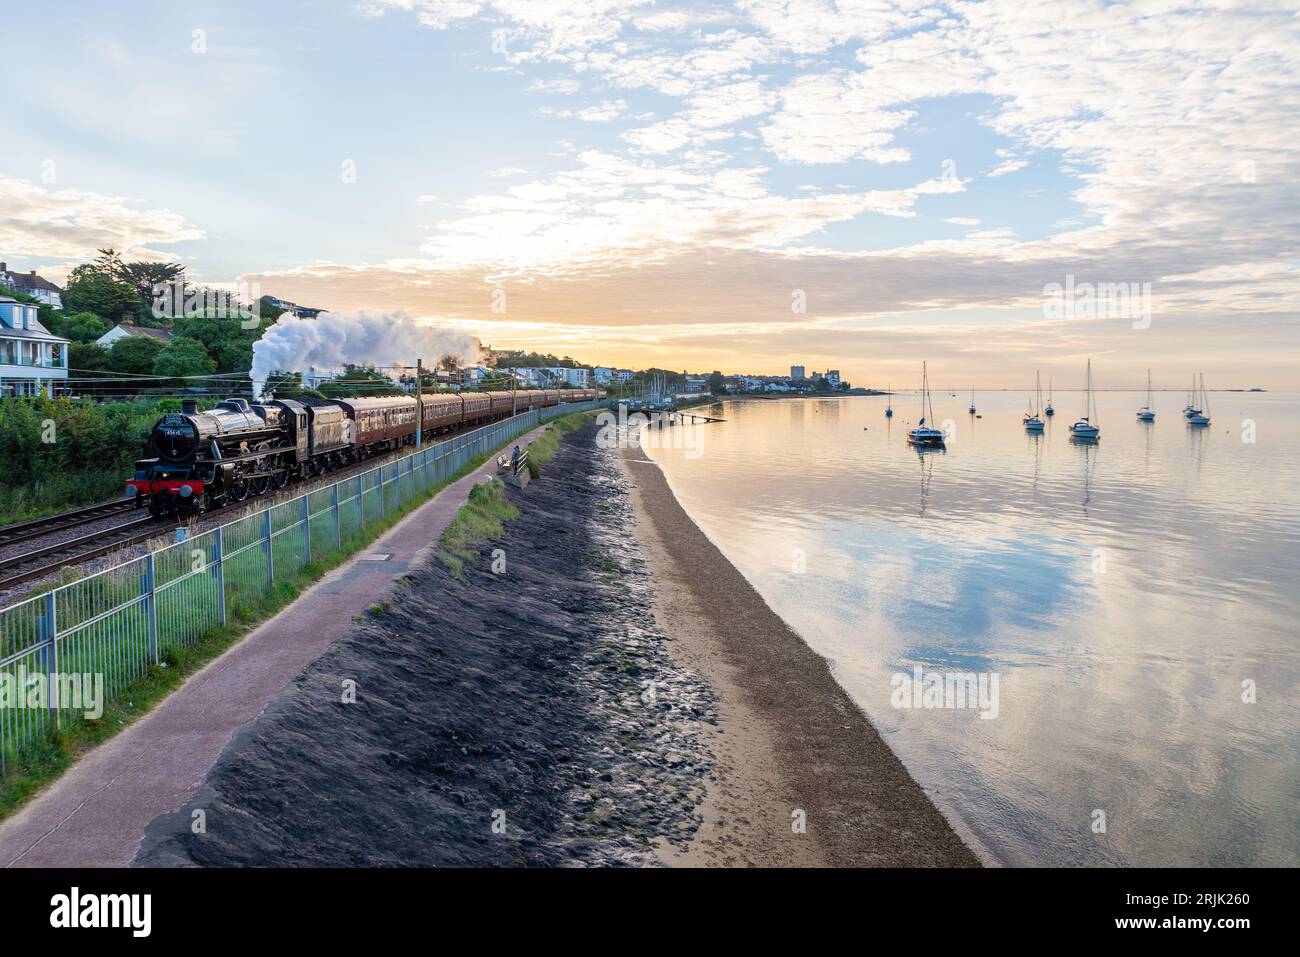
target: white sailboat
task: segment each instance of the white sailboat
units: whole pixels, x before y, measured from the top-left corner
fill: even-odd
[[[1137,411],[1137,417],[1140,421],[1149,422],[1154,421],[1155,416],[1155,412],[1152,406],[1152,392],[1150,370],[1148,368],[1148,377],[1147,400],[1145,405]]]
[[[1188,417],[1189,424],[1195,426],[1208,426],[1210,423],[1210,415],[1208,393],[1205,388],[1203,373],[1200,376],[1200,395],[1199,408],[1195,409],[1192,415]]]
[[[892,418],[894,414],[892,408],[892,386],[887,386],[887,393],[889,394],[889,398],[887,398],[887,407],[885,411],[885,416],[888,418]]]
[[[1100,430],[1096,423],[1097,416],[1093,396],[1093,388],[1091,370],[1091,363],[1089,358],[1087,365],[1085,403],[1084,415],[1070,427],[1071,438],[1083,441],[1095,441],[1099,439]]]
[[[922,406],[922,415],[917,428],[911,429],[907,434],[908,443],[919,447],[940,448],[945,447],[945,436],[942,430],[927,426],[926,422],[933,419],[933,414],[928,385],[928,371],[923,361]]]
[[[1052,403],[1052,396],[1053,392],[1052,383],[1053,379],[1049,378],[1049,391],[1047,403],[1044,409],[1044,414],[1049,417],[1054,415],[1054,409]]]
[[[972,415],[976,413],[975,396],[975,391],[973,386],[972,389],[971,403],[969,407],[969,411]]]
[[[1193,374],[1191,387],[1189,390],[1187,403],[1183,411],[1184,416],[1189,419],[1200,411],[1195,408],[1196,376]]]
[[[1043,432],[1044,422],[1040,415],[1039,410],[1042,406],[1041,379],[1040,373],[1036,372],[1036,385],[1033,404],[1031,410],[1025,413],[1023,423],[1026,430],[1031,433]]]

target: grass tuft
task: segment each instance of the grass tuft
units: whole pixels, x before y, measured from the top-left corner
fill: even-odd
[[[494,478],[472,487],[467,502],[460,510],[444,532],[439,543],[438,557],[456,578],[463,578],[464,563],[477,555],[479,546],[503,533],[505,522],[518,516],[518,510],[506,497],[504,484]]]

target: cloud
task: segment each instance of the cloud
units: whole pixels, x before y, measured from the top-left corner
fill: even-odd
[[[93,258],[98,248],[113,247],[132,258],[157,259],[171,254],[155,247],[168,244],[206,238],[203,230],[187,223],[181,215],[166,209],[138,208],[141,201],[76,189],[47,189],[19,179],[0,179],[0,247],[24,257],[81,260]]]
[[[1028,166],[1028,161],[1024,160],[1006,160],[988,172],[986,175],[991,178],[999,177],[1019,170]]]
[[[555,110],[547,108],[542,109],[543,114],[563,118],[574,118],[587,122],[603,123],[612,121],[624,113],[628,105],[626,100],[618,100],[607,100],[597,104],[575,110]]]
[[[883,5],[829,0],[745,0],[709,5],[603,0],[391,1],[438,29],[476,18],[511,32],[509,63],[566,73],[532,82],[536,91],[618,96],[615,117],[655,115],[594,149],[576,148],[576,165],[546,178],[467,199],[424,242],[420,258],[376,267],[378,276],[416,277],[419,292],[446,282],[448,297],[476,297],[485,274],[524,285],[537,308],[529,322],[564,325],[557,289],[570,299],[566,314],[624,329],[610,311],[654,317],[656,327],[713,325],[721,332],[780,316],[784,337],[800,326],[780,309],[781,283],[822,288],[819,311],[800,320],[818,336],[870,330],[881,314],[922,316],[933,310],[1034,310],[1044,284],[1074,273],[1083,280],[1152,282],[1167,316],[1219,322],[1208,342],[1234,321],[1255,323],[1272,336],[1276,316],[1294,319],[1300,294],[1299,144],[1294,137],[1296,102],[1300,102],[1300,22],[1285,4],[1215,0],[1192,6],[1053,0],[1027,5],[1011,0],[904,0]],[[1014,211],[1015,224],[890,244],[886,221],[933,211],[948,225],[979,227],[979,218],[944,215],[943,194],[967,190],[978,204],[1003,195],[996,180],[1029,166],[1028,155],[1046,176]],[[999,144],[992,165],[978,145],[954,147],[956,168],[988,171],[972,179],[927,180],[910,165],[937,132],[914,125],[922,115],[928,123],[981,123]],[[1082,212],[1034,222],[1040,199],[1078,204]],[[1079,346],[1094,338],[1088,329],[1044,325],[1039,332]],[[819,249],[840,224],[835,237],[870,236],[870,250]],[[816,167],[835,164],[836,193],[808,187]],[[1013,331],[971,339],[970,349],[1017,340]],[[328,269],[300,279],[332,285],[340,273]]]

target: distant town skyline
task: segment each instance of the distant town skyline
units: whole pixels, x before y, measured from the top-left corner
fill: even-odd
[[[1078,387],[1090,356],[1098,388],[1141,388],[1149,366],[1159,388],[1175,389],[1200,370],[1211,387],[1295,389],[1300,281],[1300,143],[1293,134],[1300,97],[1300,25],[1291,9],[1266,3],[1158,8],[1116,3],[911,2],[878,7],[823,0],[750,0],[706,5],[617,0],[326,1],[308,7],[237,2],[197,12],[162,3],[15,8],[8,22],[13,35],[43,37],[7,50],[8,72],[26,92],[9,98],[11,139],[0,163],[0,259],[55,280],[108,245],[136,258],[176,259],[202,283],[254,282],[265,293],[347,314],[404,312],[501,347],[567,354],[607,366],[780,375],[796,363],[868,387],[914,388],[923,358],[940,386],[1027,389],[1037,368],[1061,389]]]

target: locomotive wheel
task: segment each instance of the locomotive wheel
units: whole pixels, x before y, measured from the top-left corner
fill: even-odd
[[[249,490],[249,483],[244,480],[238,480],[230,485],[229,496],[230,502],[241,502],[248,498]]]
[[[274,486],[277,490],[282,489],[289,483],[289,476],[287,471],[280,471],[273,474],[272,479]]]
[[[205,492],[192,497],[191,501],[190,510],[194,515],[198,516],[204,514],[208,510],[209,504],[209,495]]]
[[[258,495],[266,494],[270,488],[270,480],[269,476],[260,476],[254,479],[251,483],[253,494]]]

